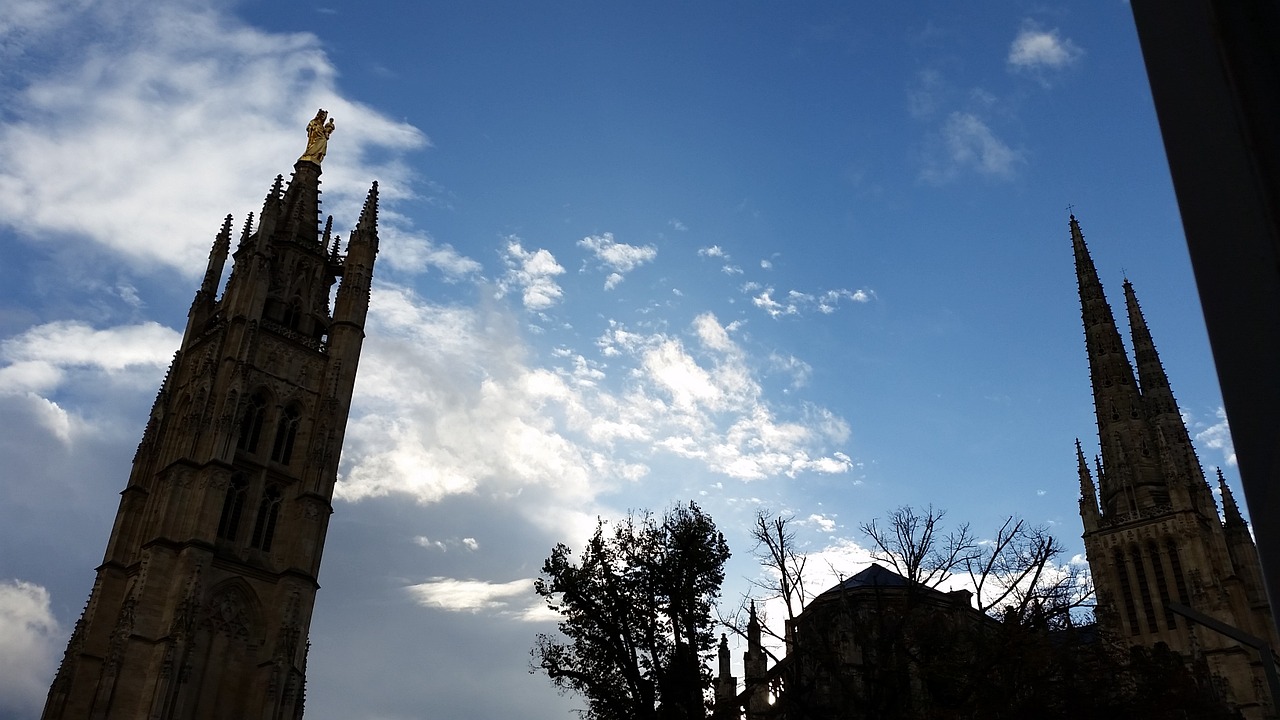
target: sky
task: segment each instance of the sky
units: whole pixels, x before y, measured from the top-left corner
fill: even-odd
[[[868,558],[859,526],[902,505],[935,506],[984,537],[1012,514],[1049,527],[1074,557],[1082,552],[1074,439],[1098,452],[1067,219],[1078,216],[1113,307],[1122,307],[1121,280],[1132,280],[1205,467],[1220,466],[1243,497],[1130,10],[1126,2],[647,2],[144,2],[132,0],[0,0],[0,490],[0,718],[35,717],[93,579],[149,408],[177,344],[213,238],[228,212],[238,228],[305,147],[305,123],[323,106],[337,122],[322,173],[323,209],[347,233],[372,180],[379,180],[381,253],[310,636],[308,719],[566,718],[579,704],[527,670],[534,634],[553,628],[531,585],[554,543],[580,544],[597,522],[693,499],[717,521],[732,548],[723,602],[730,613],[760,577],[747,533],[758,509],[791,515],[820,583],[856,572]]]

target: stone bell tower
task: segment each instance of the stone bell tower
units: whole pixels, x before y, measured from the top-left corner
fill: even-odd
[[[251,214],[231,254],[232,219],[229,215],[214,240],[206,273],[192,304],[185,333],[151,411],[93,588],[51,687],[42,718],[139,720],[252,718],[293,719],[302,717],[309,627],[339,459],[364,332],[372,271],[377,251],[377,183],[373,185],[343,254],[339,237],[331,237],[332,218],[319,229],[319,176],[333,122],[322,109],[308,126],[308,144],[286,188],[279,175],[267,195],[255,229]],[[234,266],[221,295],[217,293],[228,253]]]
[[[1076,446],[1085,547],[1097,593],[1099,622],[1128,644],[1153,646],[1161,642],[1191,658],[1206,661],[1220,695],[1249,719],[1276,717],[1274,703],[1264,683],[1264,670],[1255,651],[1174,611],[1172,603],[1183,605],[1276,647],[1277,638],[1252,536],[1219,470],[1222,517],[1198,459],[1131,284],[1126,280],[1123,287],[1136,368],[1131,363],[1075,216],[1068,221],[1072,238],[1101,453],[1091,470],[1079,441]]]

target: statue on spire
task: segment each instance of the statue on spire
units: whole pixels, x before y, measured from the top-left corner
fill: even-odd
[[[312,161],[319,165],[326,155],[328,139],[336,127],[332,118],[325,122],[328,117],[327,111],[319,109],[315,117],[308,123],[306,128],[308,140],[306,148],[299,161]]]

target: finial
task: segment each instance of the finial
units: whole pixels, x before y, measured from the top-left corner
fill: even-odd
[[[233,215],[228,214],[225,219],[220,232],[220,235],[226,235],[229,239],[232,226]]]
[[[1075,221],[1074,212],[1073,214],[1074,204],[1069,203],[1066,207],[1069,213],[1069,218],[1071,221]]]
[[[335,235],[333,239],[332,247],[330,255],[330,261],[337,262],[339,258],[339,248],[341,239],[340,235]]]
[[[329,114],[323,109],[319,109],[316,115],[306,126],[307,138],[306,148],[299,161],[308,161],[320,164],[323,160],[327,152],[327,146],[328,140],[335,128],[335,122],[331,119],[325,122]]]
[[[327,218],[322,237],[321,243],[321,247],[325,248],[329,246],[333,220],[333,216],[329,215]]]

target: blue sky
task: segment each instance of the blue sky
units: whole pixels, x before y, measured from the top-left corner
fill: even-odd
[[[758,507],[797,515],[805,549],[848,575],[863,557],[858,525],[903,504],[934,504],[984,534],[1012,513],[1050,526],[1073,554],[1081,552],[1073,440],[1097,450],[1065,208],[1073,204],[1114,306],[1125,274],[1133,282],[1204,463],[1237,480],[1209,350],[1127,3],[942,2],[852,7],[845,3],[514,3],[322,4],[0,0],[0,244],[0,423],[0,717],[34,715],[92,581],[150,402],[173,352],[211,240],[228,212],[238,227],[304,147],[304,123],[322,106],[337,120],[322,178],[325,208],[345,235],[371,180],[380,180],[382,253],[311,636],[308,718],[564,717],[575,704],[525,669],[533,634],[549,627],[532,602],[531,579],[554,542],[581,540],[597,518],[694,498],[722,525],[734,553],[724,594],[731,608],[756,574],[744,533]]]

